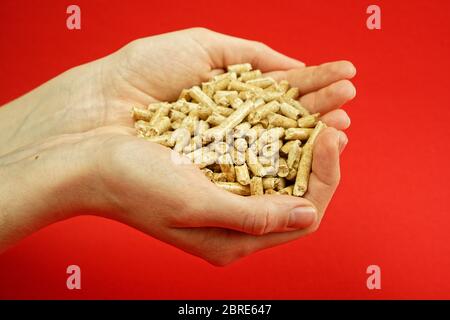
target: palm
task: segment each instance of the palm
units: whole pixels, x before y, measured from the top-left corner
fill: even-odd
[[[209,62],[210,58],[196,41],[177,33],[154,38],[150,41],[137,41],[130,44],[109,58],[113,60],[107,74],[104,78],[105,82],[103,91],[105,103],[98,106],[98,113],[109,115],[101,125],[122,125],[131,126],[130,112],[131,106],[146,107],[150,102],[175,100],[183,88],[187,88],[206,80],[213,75]]]

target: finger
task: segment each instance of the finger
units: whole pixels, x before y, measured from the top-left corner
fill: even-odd
[[[318,113],[324,114],[330,111],[338,108],[354,98],[356,94],[356,90],[353,84],[348,80],[340,80],[317,91],[309,93],[303,96],[299,100],[303,106],[313,113]]]
[[[211,59],[212,69],[220,68],[224,68],[229,65],[250,62],[255,69],[259,69],[264,72],[279,70],[286,70],[304,67],[304,63],[284,55],[259,42],[238,38],[204,29],[194,29],[192,35],[208,53]]]
[[[346,130],[350,126],[351,122],[350,118],[347,113],[343,110],[342,109],[339,109],[328,112],[321,117],[321,120],[330,127],[333,127],[339,130]]]
[[[312,169],[307,192],[304,197],[311,201],[318,208],[320,221],[339,183],[340,177],[339,157],[340,151],[344,147],[347,142],[347,138],[345,134],[333,128],[326,128],[319,136],[313,150],[313,158]]]
[[[322,64],[318,66],[313,66],[300,69],[296,69],[285,71],[279,71],[267,73],[266,75],[272,77],[277,81],[286,80],[294,87],[298,87],[300,91],[301,95],[318,90],[340,80],[349,79],[353,78],[356,74],[356,70],[352,63],[348,61],[339,61]]]
[[[177,226],[182,227],[216,227],[229,229],[255,235],[267,234],[273,232],[282,232],[305,228],[309,226],[315,222],[317,215],[316,208],[306,199],[280,195],[243,197],[235,195],[223,190],[217,188],[217,190],[205,194],[206,199],[204,200],[201,208],[197,207],[189,215],[189,219],[182,218],[181,216]]]

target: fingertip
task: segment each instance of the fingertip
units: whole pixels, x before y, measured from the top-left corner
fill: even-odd
[[[345,130],[349,128],[351,124],[351,120],[346,111],[342,109],[337,109],[329,112],[325,114],[321,117],[321,120],[326,124],[331,127],[333,127],[339,130]]]
[[[347,60],[342,60],[341,62],[340,60],[341,67],[343,71],[348,77],[348,78],[352,78],[356,75],[357,71],[355,65],[354,67],[353,63]]]
[[[348,143],[348,138],[346,134],[342,131],[339,131],[339,152],[342,153]]]
[[[336,83],[337,87],[338,94],[342,96],[346,101],[351,100],[356,96],[356,89],[352,82],[348,80],[341,80],[337,84]]]
[[[348,129],[351,125],[351,119],[348,114],[344,110],[340,109],[338,110],[341,110],[345,115],[345,124],[342,129],[343,130],[344,130]]]

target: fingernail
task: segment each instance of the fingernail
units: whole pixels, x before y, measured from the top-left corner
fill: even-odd
[[[296,228],[298,229],[305,228],[311,225],[316,219],[317,214],[315,209],[311,207],[297,207],[292,210],[290,214],[289,219],[288,227],[291,228]]]
[[[347,137],[343,132],[339,132],[339,152],[342,153],[346,146],[348,142],[348,138]]]

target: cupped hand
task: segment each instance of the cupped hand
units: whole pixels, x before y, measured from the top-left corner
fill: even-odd
[[[93,213],[124,222],[166,242],[218,265],[223,265],[256,251],[292,240],[316,230],[339,181],[339,155],[348,140],[342,131],[350,125],[350,118],[339,107],[354,97],[355,89],[349,80],[355,75],[355,67],[345,60],[306,68],[303,63],[280,54],[260,43],[231,37],[203,29],[190,29],[134,41],[112,55],[69,71],[0,109],[1,117],[9,121],[0,121],[0,176],[3,181],[13,181],[1,186],[0,199],[0,213],[0,249],[5,247],[33,231],[53,222],[81,213]],[[214,186],[196,167],[173,162],[173,153],[167,148],[136,138],[130,113],[131,106],[145,106],[151,102],[176,99],[181,90],[207,80],[221,71],[228,64],[250,62],[256,68],[278,80],[286,79],[301,91],[301,103],[312,112],[321,112],[323,121],[330,126],[320,134],[314,148],[314,161],[308,191],[304,198],[276,195],[242,197],[228,193]],[[18,197],[10,190],[14,190],[27,197]]]
[[[215,186],[192,164],[180,161],[178,154],[167,148],[136,138],[131,128],[115,126],[96,129],[84,133],[56,136],[18,150],[0,158],[0,178],[11,183],[2,185],[0,195],[15,197],[26,194],[26,201],[0,201],[0,205],[9,203],[7,208],[0,207],[4,219],[0,219],[0,250],[48,224],[82,213],[94,214],[121,221],[163,241],[202,258],[216,265],[225,265],[256,251],[292,240],[316,230],[339,181],[339,154],[345,145],[345,139],[336,129],[328,128],[321,133],[314,149],[313,171],[308,192],[304,198],[280,195],[271,195],[244,197],[227,192]]]

